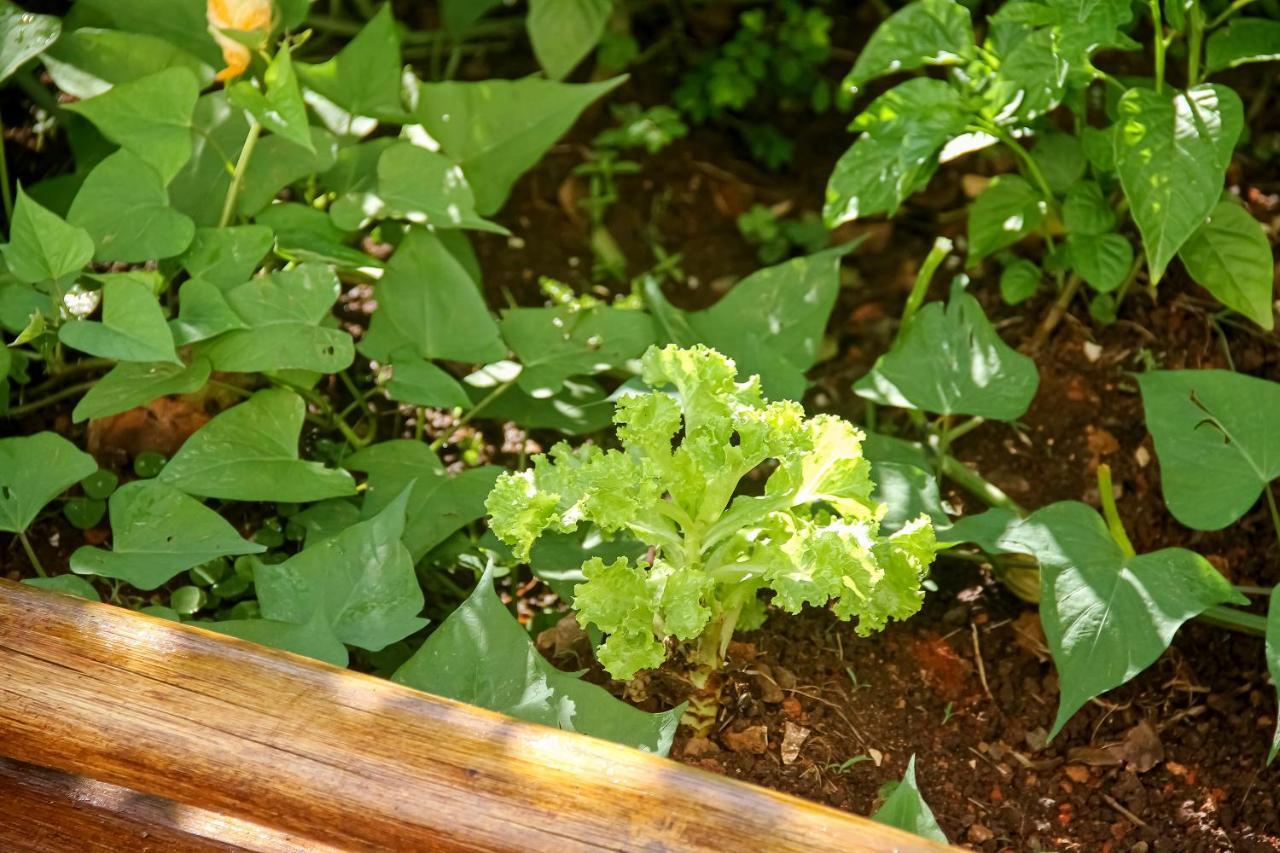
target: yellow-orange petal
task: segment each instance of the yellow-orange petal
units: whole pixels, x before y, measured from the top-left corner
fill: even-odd
[[[215,78],[219,81],[225,81],[239,76],[247,70],[251,59],[251,52],[248,47],[226,36],[219,31],[213,30],[211,33],[221,48],[224,61],[227,67],[218,72]]]
[[[207,0],[207,18],[211,28],[235,30],[239,31],[270,30],[274,12],[272,0]]]

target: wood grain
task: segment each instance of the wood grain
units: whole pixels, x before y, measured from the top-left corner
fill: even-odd
[[[308,840],[190,806],[113,785],[6,759],[0,759],[0,849],[9,853],[32,850],[41,853],[96,853],[180,851],[184,853],[284,853],[317,847]]]
[[[687,767],[611,743],[523,722],[264,647],[115,608],[0,581],[0,755],[116,785],[344,850],[496,850],[861,851],[927,851],[945,848],[855,816]]]

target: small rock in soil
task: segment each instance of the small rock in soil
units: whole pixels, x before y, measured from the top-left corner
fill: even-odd
[[[803,718],[804,714],[804,710],[802,704],[795,696],[785,698],[782,704],[782,709],[787,718],[791,720],[799,720]]]
[[[1122,744],[1116,749],[1118,756],[1131,765],[1136,772],[1144,773],[1149,771],[1164,759],[1164,748],[1158,735],[1152,726],[1144,720],[1129,729]]]
[[[763,664],[756,664],[755,671],[752,675],[752,682],[756,695],[764,702],[770,704],[779,704],[785,699],[785,695],[776,680],[770,668]]]
[[[796,761],[803,745],[810,733],[809,729],[787,721],[784,725],[784,734],[780,750],[781,759],[784,765],[791,765]]]
[[[981,824],[976,823],[969,827],[967,834],[967,839],[969,843],[978,844],[984,843],[993,839],[994,833],[988,828]]]
[[[726,748],[735,753],[742,753],[758,755],[764,754],[768,748],[768,728],[763,725],[755,725],[739,731],[730,730],[723,733],[720,738]]]
[[[720,752],[720,748],[712,741],[708,738],[704,737],[694,737],[685,743],[682,753],[685,757],[694,758],[700,758]]]

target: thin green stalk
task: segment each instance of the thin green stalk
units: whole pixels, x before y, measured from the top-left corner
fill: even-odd
[[[1148,5],[1152,16],[1154,40],[1155,88],[1157,93],[1162,92],[1164,80],[1166,44],[1160,6],[1160,0],[1148,0]]]
[[[1196,86],[1200,81],[1200,67],[1204,29],[1204,20],[1199,0],[1192,0],[1190,7],[1187,11],[1188,34],[1187,83],[1188,88]]]
[[[952,427],[949,434],[951,443],[953,443],[961,437],[976,429],[985,423],[985,419],[979,416],[975,416],[953,428]]]
[[[948,238],[941,236],[937,238],[921,266],[914,283],[912,290],[904,307],[898,332],[899,338],[909,325],[915,314],[923,304],[931,281],[937,269],[954,246]]]
[[[1199,620],[1211,625],[1257,636],[1266,636],[1267,620],[1264,616],[1245,612],[1234,608],[1220,605],[1208,608],[1198,616]]]
[[[951,480],[961,487],[979,498],[992,507],[1004,508],[1019,516],[1027,516],[1027,511],[1000,489],[963,464],[953,456],[947,455],[941,457],[940,469],[943,476]]]
[[[1208,23],[1206,29],[1211,30],[1215,29],[1223,24],[1236,12],[1250,5],[1255,0],[1235,0],[1230,6]]]
[[[234,215],[237,199],[243,184],[246,172],[262,130],[261,126],[256,120],[250,119],[250,127],[235,168],[232,180],[226,195],[222,212],[218,225],[219,228],[228,226],[231,222]]]
[[[4,140],[5,126],[0,120],[0,196],[2,196],[3,204],[7,225],[11,227],[13,216],[13,198],[7,161],[7,147]]]
[[[438,436],[430,445],[431,450],[438,450],[459,430],[465,426],[491,403],[505,393],[515,384],[515,380],[511,379],[501,384],[479,401],[452,426],[449,432]]]
[[[19,540],[32,566],[40,577],[46,577],[48,576],[28,538],[24,530],[18,533]]]
[[[1265,492],[1269,512],[1278,543],[1280,543],[1280,511],[1277,507],[1277,502],[1271,484],[1268,482]]]
[[[67,399],[86,392],[96,384],[97,379],[64,388],[46,397],[22,405],[11,407],[4,416],[13,419],[23,417]]]
[[[1027,174],[1037,186],[1043,195],[1047,203],[1053,204],[1054,194],[1048,183],[1047,179],[1032,155],[1007,129],[988,123],[980,127],[983,131],[997,137],[1012,151],[1022,164]]]
[[[1097,476],[1100,502],[1108,528],[1113,538],[1124,554],[1127,560],[1136,556],[1136,552],[1129,538],[1119,515],[1114,495],[1110,467],[1106,463],[1098,465]]]

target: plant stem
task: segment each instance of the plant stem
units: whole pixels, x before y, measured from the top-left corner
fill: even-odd
[[[1200,620],[1208,624],[1258,636],[1266,636],[1267,621],[1266,617],[1241,611],[1235,608],[1219,605],[1208,608],[1198,616]]]
[[[232,180],[226,195],[222,212],[218,225],[219,229],[229,225],[235,213],[236,202],[244,181],[246,172],[261,133],[261,126],[255,119],[250,119],[250,128],[236,164]]]
[[[984,424],[986,422],[984,418],[979,416],[975,416],[949,430],[949,437],[952,444],[958,439]]]
[[[948,478],[992,507],[1004,508],[1021,517],[1027,515],[1026,510],[1000,489],[970,469],[950,454],[941,456],[940,468],[942,475]]]
[[[1187,79],[1186,83],[1188,88],[1196,86],[1200,81],[1200,66],[1204,28],[1203,14],[1199,0],[1192,0],[1190,7],[1187,12],[1188,34],[1187,50],[1188,54]]]
[[[1068,278],[1065,286],[1028,343],[1028,349],[1034,352],[1040,349],[1046,342],[1069,308],[1081,285],[1082,280],[1078,274],[1072,273]]]
[[[23,417],[66,399],[80,394],[87,391],[96,384],[98,380],[92,380],[65,388],[48,396],[32,402],[10,408],[3,416],[11,419]]]
[[[4,124],[0,120],[0,196],[2,196],[6,225],[11,228],[13,217],[13,197],[7,160],[7,152],[4,137],[5,129]]]
[[[901,336],[923,303],[931,281],[937,269],[954,246],[948,238],[939,236],[935,241],[920,268],[903,311],[897,337]]]
[[[1255,0],[1235,0],[1230,6],[1208,23],[1206,29],[1211,30],[1215,29],[1227,21],[1228,18],[1241,9],[1251,4]]]
[[[1165,62],[1165,52],[1166,46],[1160,7],[1160,0],[1147,0],[1152,17],[1154,37],[1155,90],[1159,94],[1163,90]]]
[[[1023,165],[1027,174],[1033,181],[1044,196],[1047,203],[1053,205],[1054,195],[1042,171],[1030,153],[1007,129],[990,124],[981,128],[986,132],[997,137],[1013,152]]]
[[[20,531],[18,535],[21,544],[32,566],[40,577],[46,577],[48,576],[28,538],[25,531]]]
[[[1278,543],[1280,543],[1280,514],[1271,484],[1269,482],[1265,489],[1265,493],[1269,512]]]
[[[1136,556],[1136,552],[1125,530],[1122,519],[1120,518],[1114,496],[1110,466],[1104,463],[1098,465],[1097,474],[1100,504],[1111,535],[1127,560]]]
[[[513,386],[516,380],[511,379],[498,386],[486,396],[479,401],[452,426],[449,432],[441,435],[431,442],[430,446],[431,450],[438,450],[459,430],[465,426],[484,409]]]

